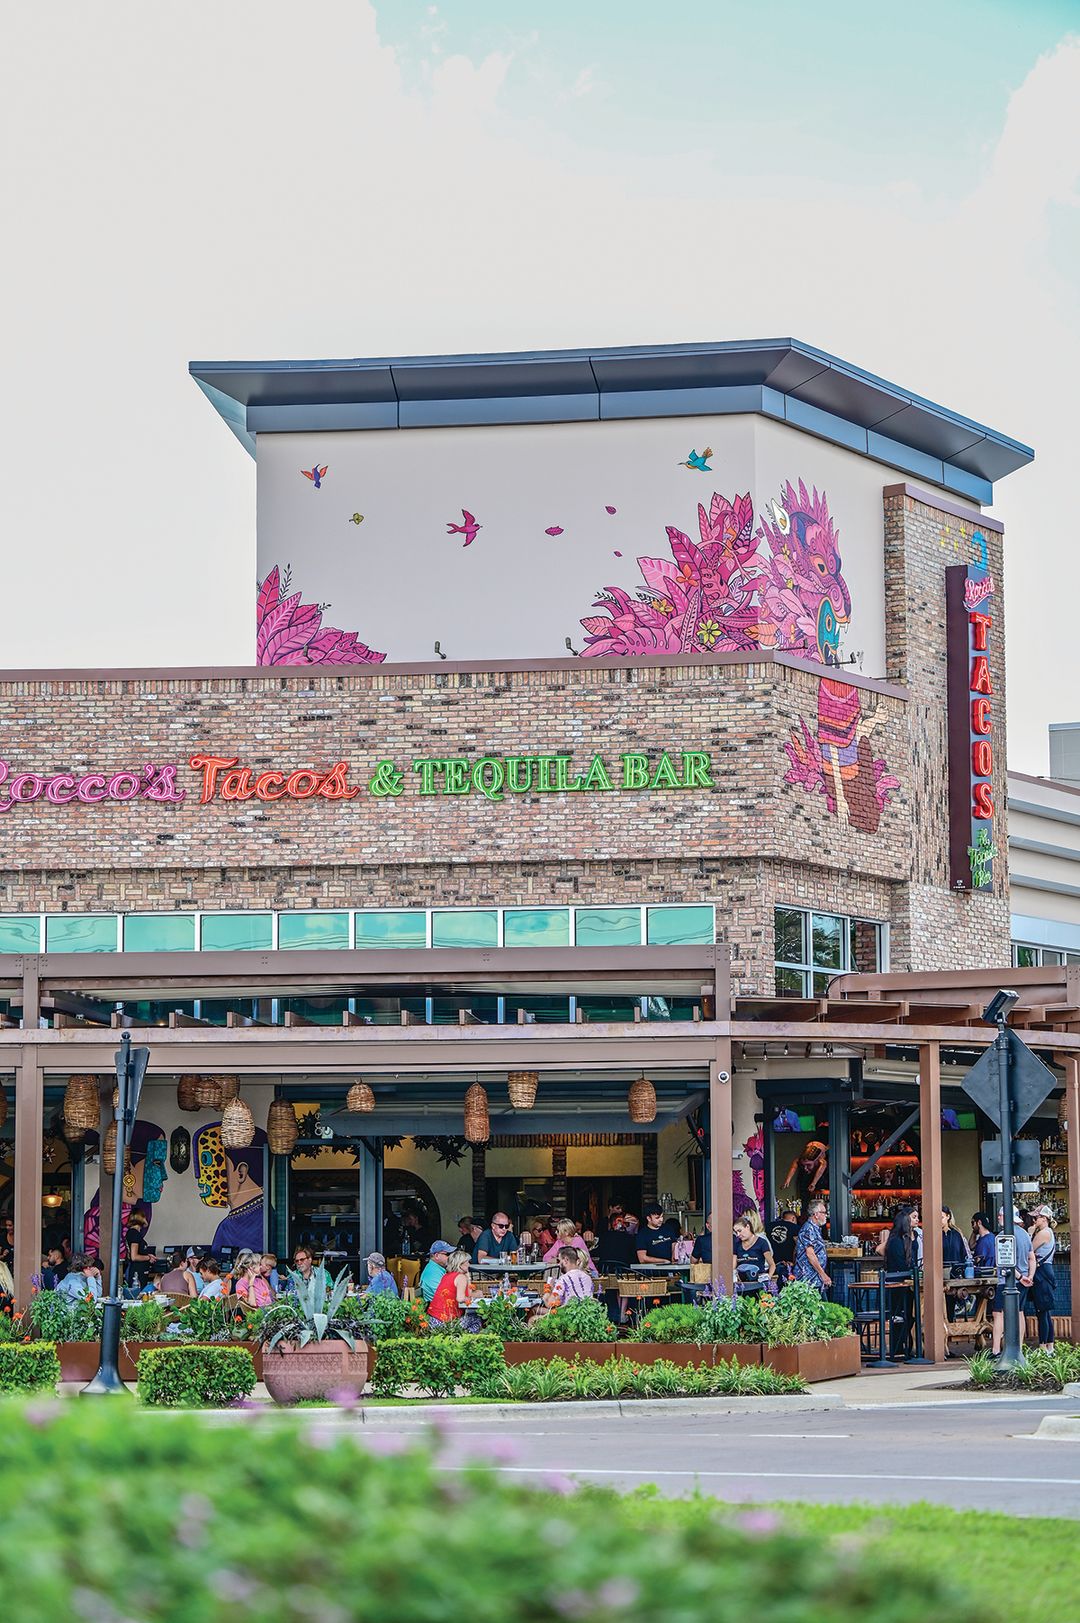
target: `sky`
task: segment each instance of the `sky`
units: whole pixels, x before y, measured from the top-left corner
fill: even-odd
[[[254,466],[186,375],[190,359],[335,357],[794,336],[1036,447],[1037,462],[1000,483],[993,512],[1006,523],[1010,765],[1045,772],[1047,723],[1080,720],[1080,688],[1073,677],[1073,595],[1079,587],[1072,380],[1080,365],[1080,0],[908,0],[901,9],[851,0],[681,0],[677,7],[638,1],[319,0],[302,8],[283,0],[50,2],[8,10],[0,72],[4,314],[0,528],[4,550],[3,668],[250,663],[255,562]]]

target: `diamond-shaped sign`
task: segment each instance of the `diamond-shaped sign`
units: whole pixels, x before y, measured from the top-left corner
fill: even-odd
[[[1009,1029],[1006,1033],[1009,1051],[1009,1083],[1013,1106],[1012,1132],[1016,1132],[1024,1125],[1058,1084],[1053,1072]],[[1004,1125],[1001,1119],[999,1088],[995,1047],[991,1046],[968,1072],[961,1085],[968,1095],[1001,1130]]]

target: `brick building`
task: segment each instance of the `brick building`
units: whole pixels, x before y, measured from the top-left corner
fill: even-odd
[[[975,971],[1009,963],[1008,871],[1004,854],[1005,712],[1002,527],[984,512],[994,481],[1032,458],[1024,446],[801,345],[788,341],[666,350],[300,365],[194,365],[196,380],[258,463],[258,662],[245,669],[10,673],[0,677],[0,947],[17,1142],[31,1159],[43,1119],[54,1153],[41,1186],[77,1233],[94,1196],[95,1155],[66,1150],[56,1117],[70,1074],[107,1075],[115,1026],[147,1031],[153,1058],[143,1109],[161,1137],[201,1125],[176,1114],[178,1073],[238,1073],[260,1123],[275,1094],[296,1102],[302,1142],[292,1156],[264,1154],[256,1227],[281,1250],[303,1236],[352,1256],[414,1208],[429,1228],[452,1232],[460,1210],[514,1202],[521,1217],[563,1201],[585,1222],[659,1194],[684,1216],[702,1213],[705,1150],[731,1155],[745,1195],[773,1214],[791,1155],[826,1136],[833,1167],[849,1159],[856,1115],[882,1138],[919,1068],[909,1047],[803,1040],[842,977]],[[178,1173],[153,1216],[158,1244],[225,1243],[207,1190]],[[494,1119],[487,1149],[459,1145],[464,1088],[486,1083]],[[644,1132],[626,1116],[627,1084],[644,1071],[657,1084],[657,1119]],[[504,1078],[516,1061],[541,1074],[535,1113],[508,1110]],[[972,1130],[951,1165],[957,1207],[980,1197]],[[741,1010],[790,1039],[736,1044],[717,1024]],[[947,572],[973,617],[950,669]],[[366,1124],[341,1109],[356,1077],[372,1081],[377,1107]],[[834,1176],[834,1226],[874,1224]],[[983,843],[963,825],[978,779],[993,810]],[[716,1125],[716,1077],[734,1071],[723,1127]],[[346,1141],[329,1148],[316,1134],[329,1122]]]

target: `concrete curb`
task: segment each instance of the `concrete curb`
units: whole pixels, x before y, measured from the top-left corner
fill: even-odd
[[[788,1397],[742,1397],[704,1399],[571,1400],[550,1403],[530,1402],[449,1405],[435,1403],[408,1409],[398,1406],[364,1406],[355,1411],[365,1425],[398,1424],[404,1419],[411,1424],[458,1423],[491,1418],[519,1418],[525,1415],[547,1418],[570,1414],[592,1418],[617,1420],[628,1414],[641,1413],[682,1416],[697,1419],[744,1413],[773,1414],[814,1412],[844,1408],[842,1400],[835,1396],[792,1395]],[[339,1411],[306,1411],[312,1415]]]
[[[1032,1437],[1036,1440],[1067,1441],[1080,1442],[1080,1417],[1060,1415],[1044,1416]]]

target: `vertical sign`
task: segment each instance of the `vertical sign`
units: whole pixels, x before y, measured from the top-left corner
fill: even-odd
[[[950,885],[955,891],[989,891],[993,883],[995,805],[993,797],[994,743],[994,694],[989,661],[991,632],[994,620],[994,581],[988,565],[986,537],[979,530],[971,538],[981,555],[975,563],[946,568],[950,861]]]

